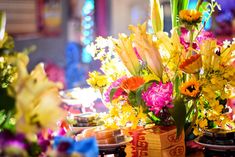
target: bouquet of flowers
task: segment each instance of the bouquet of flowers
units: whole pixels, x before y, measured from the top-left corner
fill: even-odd
[[[178,136],[184,128],[185,124],[189,124],[186,130],[186,135],[192,131],[196,135],[200,134],[204,129],[219,127],[225,129],[231,129],[235,127],[228,110],[227,101],[232,95],[232,90],[235,85],[235,68],[234,59],[235,41],[225,41],[222,43],[215,38],[212,33],[204,30],[205,24],[209,18],[202,18],[206,14],[210,17],[216,8],[220,9],[219,4],[213,0],[210,3],[199,0],[196,8],[192,10],[187,9],[188,0],[176,1],[171,0],[172,16],[172,29],[170,35],[163,31],[163,11],[158,0],[151,0],[151,20],[153,33],[148,32],[147,23],[140,24],[137,26],[129,25],[130,35],[120,34],[118,40],[111,37],[105,38],[99,37],[89,47],[93,58],[101,61],[101,66],[100,71],[96,71],[89,73],[88,84],[101,92],[106,105],[109,109],[105,122],[107,126],[111,127],[130,126],[134,128],[139,125],[144,125],[151,121],[158,125],[176,125]]]

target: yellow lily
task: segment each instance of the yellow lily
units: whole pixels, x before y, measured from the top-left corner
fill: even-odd
[[[163,8],[164,7],[160,6],[160,4],[159,0],[151,0],[151,20],[153,29],[155,33],[161,31],[163,31]]]
[[[130,37],[128,37],[124,34],[119,34],[119,38],[117,42],[115,42],[115,49],[118,54],[120,57],[122,61],[128,70],[132,75],[139,75],[140,66],[141,66],[138,59],[136,54],[132,45],[132,40],[131,42]]]
[[[213,58],[217,56],[216,55],[214,52],[215,48],[217,47],[216,40],[205,40],[200,46],[200,50],[202,57],[203,68],[206,70],[204,71],[206,71],[211,68],[213,69],[214,68],[213,65]]]
[[[149,34],[146,33],[146,23],[142,24],[144,25],[140,25],[136,27],[134,26],[129,26],[129,29],[132,31],[133,39],[134,42],[139,54],[143,60],[144,61],[146,62],[148,67],[155,75],[161,79],[162,79],[163,70],[163,66],[162,61],[159,50],[159,47],[156,42],[153,41],[153,36]]]
[[[56,122],[65,116],[65,113],[61,107],[60,109],[61,99],[59,93],[59,84],[49,81],[43,68],[42,64],[37,65],[34,70],[29,74],[26,67],[27,63],[27,56],[25,59],[24,57],[20,60],[18,60],[17,64],[18,74],[16,82],[12,86],[14,90],[11,94],[14,92],[14,96],[16,100],[16,111],[17,111],[15,116],[16,120],[16,130],[27,134],[27,136],[32,137],[40,129],[44,128],[48,128],[55,129],[56,125]]]
[[[226,47],[221,47],[221,53],[222,51],[221,56],[221,63],[224,64],[230,64],[235,58],[235,43],[232,43],[229,47],[225,48]]]

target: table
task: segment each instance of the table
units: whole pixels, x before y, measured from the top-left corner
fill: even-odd
[[[108,148],[99,148],[99,153],[100,157],[104,157],[105,155],[112,154],[115,156],[113,157],[126,157],[125,148],[126,146],[124,145],[122,145],[118,147]]]

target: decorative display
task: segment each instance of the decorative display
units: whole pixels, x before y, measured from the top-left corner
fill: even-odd
[[[122,127],[131,126],[133,129],[140,125],[145,125],[152,122],[156,125],[165,126],[176,125],[178,137],[181,133],[186,125],[185,133],[187,137],[192,131],[196,136],[204,132],[204,130],[216,127],[223,129],[231,129],[235,127],[234,123],[228,113],[227,101],[232,95],[232,89],[235,85],[234,78],[235,74],[234,59],[235,41],[226,41],[223,43],[218,42],[211,32],[205,31],[202,21],[202,15],[206,13],[210,16],[215,9],[220,9],[219,5],[216,1],[206,2],[198,1],[196,9],[192,10],[187,10],[188,0],[180,2],[176,1],[171,1],[173,27],[170,35],[163,31],[163,13],[159,1],[151,0],[151,17],[153,33],[148,33],[146,23],[140,24],[136,26],[129,25],[130,35],[119,34],[119,39],[98,37],[90,46],[90,51],[94,59],[102,61],[100,71],[91,72],[87,81],[90,85],[101,92],[104,97],[105,103],[109,109],[105,122],[107,127]]]

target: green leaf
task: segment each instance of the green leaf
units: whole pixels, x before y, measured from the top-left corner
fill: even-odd
[[[5,120],[6,118],[5,112],[3,109],[1,112],[0,110],[0,127],[1,125]]]
[[[183,0],[182,10],[183,9],[188,9],[189,0]]]
[[[206,1],[202,2],[202,3],[199,7],[199,12],[202,12],[202,14],[205,10],[206,12],[210,3],[208,2],[204,2]]]
[[[183,98],[179,97],[175,99],[173,103],[174,103],[174,108],[170,109],[169,110],[175,122],[177,129],[177,137],[179,137],[179,136],[183,130],[184,129],[186,114],[186,109],[185,104]]]
[[[115,94],[118,89],[119,88],[112,88],[110,92],[110,97],[109,95],[110,99],[110,102],[112,102],[114,94]]]
[[[136,103],[140,105],[144,104],[144,101],[142,99],[142,93],[144,90],[144,86],[141,86],[136,92]]]
[[[174,83],[174,90],[176,94],[176,98],[180,93],[179,88],[180,84],[180,80],[178,74],[175,78]]]
[[[157,81],[153,80],[152,80],[148,82],[139,87],[136,92],[136,103],[143,106],[144,107],[146,107],[144,102],[142,98],[142,92],[148,89],[148,88],[153,82],[157,82],[158,83]]]
[[[147,115],[149,119],[157,125],[160,123],[160,119],[158,117],[157,118],[153,112],[149,112]]]
[[[139,104],[137,104],[136,95],[136,93],[134,92],[130,92],[128,95],[128,100],[131,105],[135,106],[139,106]]]
[[[172,28],[176,27],[177,26],[177,22],[176,18],[178,14],[178,8],[177,10],[178,6],[178,0],[170,0],[171,7],[172,21]]]
[[[9,96],[7,92],[7,89],[5,88],[0,88],[0,101],[1,99],[0,104],[0,110],[5,110],[6,112],[10,111],[15,110],[15,99]]]
[[[14,112],[15,111],[10,111],[6,114],[6,118],[2,126],[3,126],[4,129],[10,130],[14,132],[15,130],[15,123],[11,121],[11,118],[13,118]]]

